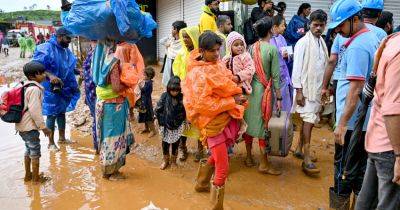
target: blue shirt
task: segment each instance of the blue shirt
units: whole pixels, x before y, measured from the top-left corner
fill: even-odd
[[[348,39],[344,37],[339,34],[337,34],[334,40],[333,44],[331,48],[331,54],[337,54],[338,56],[338,61],[333,73],[333,80],[339,80],[340,71],[341,67],[340,65],[342,57],[340,51],[341,50],[343,45],[345,44]]]
[[[387,36],[387,33],[382,29],[374,25],[367,23],[366,24],[367,28],[371,31],[374,32],[377,37],[380,43],[384,38],[388,37]]]
[[[336,126],[337,126],[345,108],[346,98],[350,88],[350,80],[362,80],[366,81],[369,77],[371,71],[373,67],[374,55],[379,45],[379,41],[373,31],[369,31],[359,35],[353,41],[347,48],[341,51],[342,58],[340,64],[341,70],[339,74],[339,78],[336,92],[336,105],[337,109],[336,118]],[[356,109],[348,123],[348,130],[354,130],[355,122],[359,107],[360,107],[361,103],[359,102]],[[369,108],[364,125],[363,130],[365,132],[369,120],[370,108]]]

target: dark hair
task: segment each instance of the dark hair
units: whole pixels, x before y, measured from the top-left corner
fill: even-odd
[[[182,29],[187,27],[187,24],[183,21],[175,21],[172,25],[172,27],[176,29],[178,32]]]
[[[207,5],[207,6],[211,4],[213,4],[211,3],[218,0],[205,0],[205,5]]]
[[[254,27],[255,30],[257,35],[259,38],[263,38],[267,36],[271,31],[273,24],[272,18],[268,16],[262,18],[255,23],[253,27]]]
[[[46,69],[44,65],[36,61],[32,61],[30,62],[25,64],[23,68],[23,72],[25,76],[29,79],[32,77],[35,77],[36,75],[44,73]]]
[[[277,15],[272,18],[273,22],[273,26],[278,26],[283,22],[285,21],[284,17],[281,15]]]
[[[229,20],[230,20],[230,17],[226,15],[219,15],[216,22],[217,26],[218,27],[219,27],[224,24]]]
[[[308,3],[304,3],[302,4],[301,4],[297,12],[297,15],[301,15],[305,9],[311,8],[311,5]]]
[[[146,67],[144,71],[146,75],[149,79],[153,79],[155,75],[155,71],[154,68],[150,67]]]
[[[199,48],[205,50],[212,50],[215,45],[222,45],[223,41],[217,34],[211,31],[206,31],[202,33],[199,38]]]
[[[328,17],[327,13],[320,9],[313,11],[310,16],[310,22],[315,21],[327,22]]]
[[[384,29],[388,22],[389,23],[392,25],[393,25],[393,13],[392,13],[388,11],[383,11],[381,15],[377,21],[376,24],[377,27]]]
[[[284,2],[280,2],[276,5],[282,9],[286,9],[287,7],[286,3]]]
[[[382,10],[376,9],[365,8],[363,9],[362,10],[362,16],[365,18],[378,18],[379,16],[382,12]]]
[[[258,0],[257,2],[260,7],[262,3],[265,2],[266,4],[267,0]]]
[[[181,89],[180,81],[181,83],[181,81],[179,77],[175,76],[173,76],[169,81],[167,85],[167,92],[169,92],[173,90],[176,90],[180,91]]]

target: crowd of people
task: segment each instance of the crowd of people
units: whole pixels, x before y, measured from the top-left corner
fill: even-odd
[[[253,27],[243,35],[234,31],[229,16],[219,15],[219,0],[205,0],[198,26],[189,26],[184,22],[178,20],[172,24],[171,36],[161,39],[160,44],[166,47],[166,54],[164,59],[162,83],[165,90],[154,108],[152,102],[153,80],[156,71],[151,67],[145,67],[143,58],[136,45],[112,40],[93,41],[83,67],[86,102],[94,119],[93,130],[93,141],[96,152],[99,156],[104,179],[114,180],[125,179],[119,169],[126,164],[126,157],[135,141],[131,126],[134,108],[138,110],[138,122],[143,124],[142,133],[149,133],[149,138],[156,135],[155,119],[161,140],[163,159],[160,169],[177,166],[179,148],[182,153],[178,161],[186,161],[188,154],[186,142],[188,138],[198,141],[195,159],[199,164],[195,190],[199,192],[211,192],[212,209],[223,209],[225,187],[229,169],[229,157],[235,144],[242,138],[246,146],[245,166],[252,167],[256,164],[252,151],[254,138],[258,138],[259,158],[258,172],[276,176],[283,173],[269,162],[270,148],[268,124],[275,113],[297,113],[300,117],[299,140],[292,155],[303,160],[301,167],[306,175],[315,176],[321,172],[310,152],[313,128],[320,120],[320,113],[324,105],[330,103],[333,94],[335,106],[335,124],[334,185],[329,189],[329,204],[332,209],[382,209],[395,210],[400,208],[400,134],[398,128],[400,124],[400,90],[397,85],[400,80],[400,33],[393,33],[393,14],[383,11],[383,0],[363,0],[361,5],[357,0],[337,0],[331,8],[329,22],[327,12],[319,9],[312,10],[311,4],[305,2],[287,25],[284,15],[286,4],[281,2],[276,5],[270,0],[259,0],[248,22]],[[74,109],[80,94],[75,76],[76,58],[68,48],[72,34],[61,27],[50,40],[37,46],[31,62],[25,65],[23,71],[31,85],[26,87],[25,101],[26,111],[21,122],[15,125],[26,145],[25,159],[26,181],[40,182],[47,180],[38,173],[40,153],[39,134],[40,129],[49,139],[49,149],[57,151],[54,136],[56,121],[59,134],[59,143],[70,143],[65,137],[65,113]],[[45,124],[40,113],[46,116]]]

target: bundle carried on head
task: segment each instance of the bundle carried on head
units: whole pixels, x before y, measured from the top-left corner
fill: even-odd
[[[75,35],[85,37],[91,40],[111,39],[121,41],[125,41],[133,43],[137,42],[140,38],[144,37],[148,38],[152,37],[152,31],[158,26],[150,14],[141,11],[139,5],[133,0],[75,0],[72,5],[71,9],[68,11],[62,11],[61,18],[64,27],[70,31]]]

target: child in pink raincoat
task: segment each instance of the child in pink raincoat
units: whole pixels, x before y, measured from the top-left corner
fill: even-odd
[[[226,39],[226,43],[229,54],[223,58],[223,62],[226,64],[227,68],[231,70],[234,76],[234,80],[238,85],[242,87],[244,94],[249,95],[251,94],[252,90],[251,82],[254,74],[255,70],[254,62],[251,56],[246,49],[247,48],[246,43],[244,37],[240,34],[236,32],[231,32]]]

